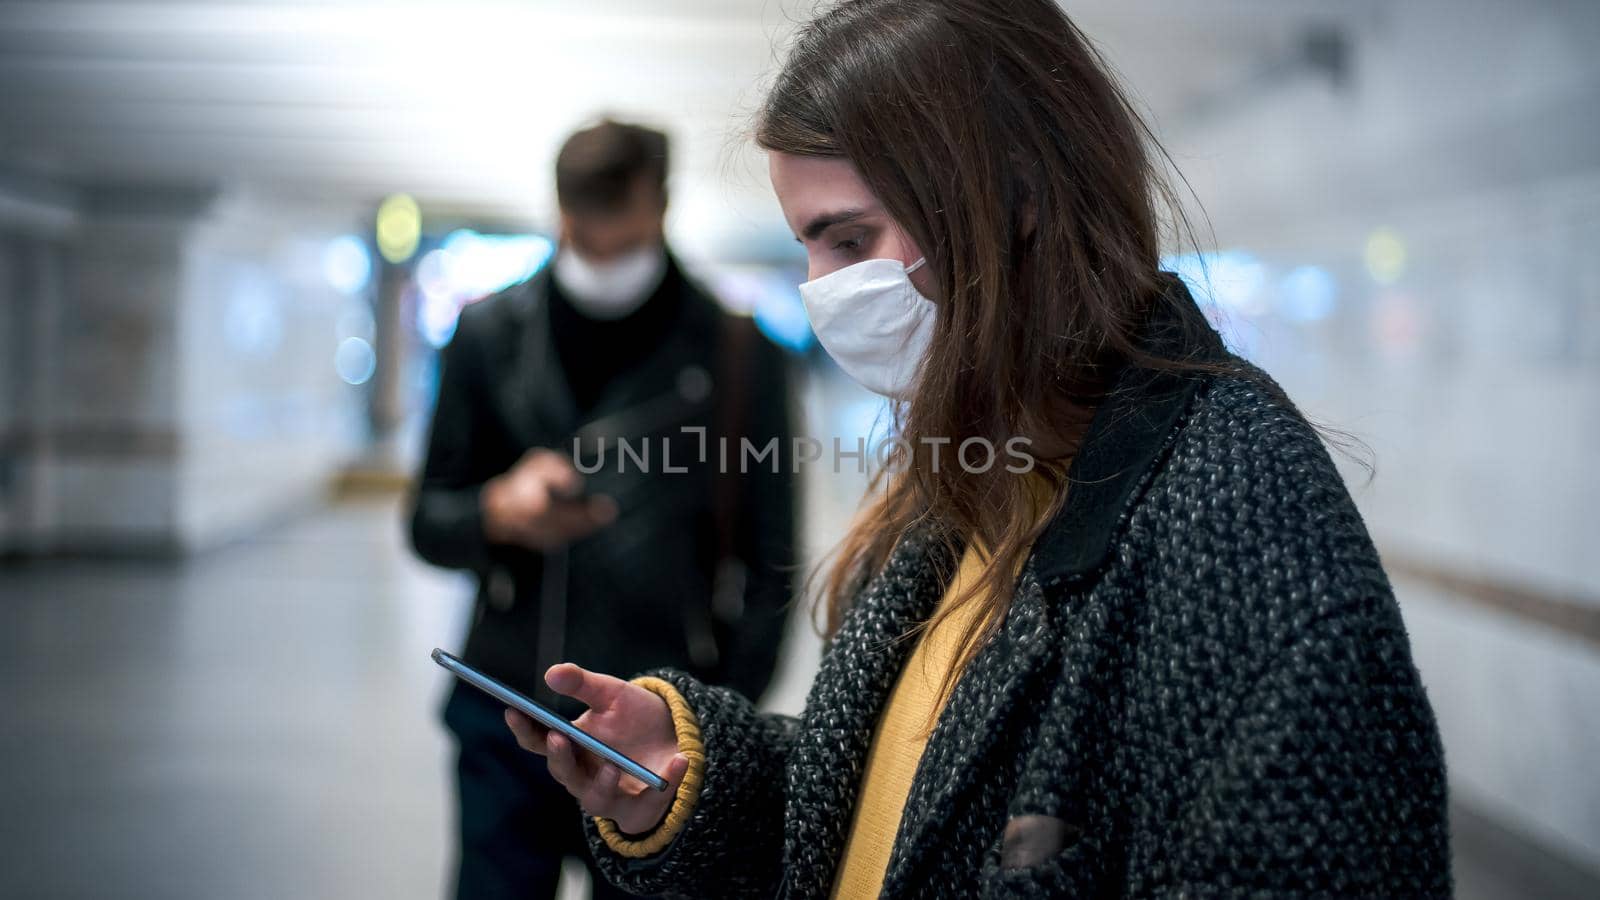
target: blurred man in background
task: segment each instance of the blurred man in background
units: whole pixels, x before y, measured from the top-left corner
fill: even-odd
[[[729,316],[684,275],[663,240],[669,146],[664,133],[607,120],[572,136],[558,154],[556,173],[561,233],[555,262],[528,280],[465,310],[452,343],[443,350],[437,410],[412,510],[412,541],[419,555],[436,565],[473,570],[480,580],[476,610],[464,652],[465,660],[571,716],[581,712],[547,691],[542,674],[554,662],[570,661],[601,671],[636,672],[663,666],[689,670],[758,698],[772,677],[791,589],[794,529],[790,429],[784,362],[777,348],[757,338],[749,321]],[[501,703],[459,684],[448,700],[444,718],[459,744],[459,898],[552,898],[564,856],[588,857],[582,845],[580,811],[536,757],[520,752],[504,723]],[[720,436],[736,451],[741,437],[760,449],[776,438],[779,455],[746,468],[717,466]],[[594,897],[623,896],[596,874]]]

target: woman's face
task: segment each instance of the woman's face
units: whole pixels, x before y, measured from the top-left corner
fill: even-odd
[[[789,227],[808,252],[808,279],[813,280],[865,259],[896,259],[907,267],[924,255],[888,215],[851,163],[844,159],[801,156],[774,151],[769,153],[769,176]],[[931,275],[925,266],[910,276],[915,287],[925,296],[933,299]]]

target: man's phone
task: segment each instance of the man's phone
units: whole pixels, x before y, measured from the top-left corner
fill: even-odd
[[[619,769],[658,791],[665,791],[668,785],[667,781],[611,746],[584,731],[557,713],[503,683],[479,671],[458,658],[436,647],[432,652],[432,658],[436,663],[462,680],[532,718],[545,727],[560,732],[591,753],[616,765]]]

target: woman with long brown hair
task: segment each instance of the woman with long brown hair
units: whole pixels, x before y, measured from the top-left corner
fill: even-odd
[[[821,584],[828,648],[801,718],[761,714],[744,698],[668,670],[628,681],[562,664],[547,673],[549,686],[590,706],[578,724],[669,778],[670,791],[658,794],[510,712],[509,726],[586,808],[594,853],[610,878],[632,891],[698,897],[1323,895],[1444,896],[1450,889],[1442,750],[1389,585],[1357,511],[1318,436],[1268,376],[1227,352],[1180,281],[1159,269],[1165,191],[1150,136],[1086,39],[1051,0],[847,0],[803,28],[760,114],[757,131],[785,217],[810,258],[803,297],[820,341],[849,375],[896,401],[893,452]]]

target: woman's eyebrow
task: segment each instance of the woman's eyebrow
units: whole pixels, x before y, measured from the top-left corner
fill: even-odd
[[[865,210],[858,208],[854,208],[834,212],[822,213],[812,219],[802,230],[801,235],[804,240],[814,240],[830,227],[856,220],[866,214]]]

